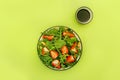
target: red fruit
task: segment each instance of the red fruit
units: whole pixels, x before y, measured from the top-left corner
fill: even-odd
[[[63,46],[61,49],[62,54],[68,54],[68,50],[67,46]]]
[[[56,68],[60,69],[61,67],[61,65],[57,66]]]
[[[53,59],[56,59],[58,56],[59,55],[57,51],[53,50],[52,51],[51,49],[50,54]]]
[[[44,35],[43,38],[46,39],[51,40],[55,37],[54,36],[50,36]]]
[[[71,47],[71,49],[70,50],[76,53],[78,53],[78,50],[76,49],[77,43],[75,42]]]
[[[77,46],[77,42],[73,42],[75,43],[71,46],[73,47],[76,47]]]
[[[71,55],[67,57],[66,60],[68,63],[71,63],[75,61],[74,57]]]
[[[74,37],[75,35],[74,34],[67,31],[65,31],[64,33],[63,31],[63,36],[65,36]]]
[[[52,66],[59,69],[61,68],[60,63],[60,61],[58,60],[53,60],[52,62]]]
[[[46,53],[50,51],[45,47],[43,47],[42,50],[42,55],[43,55]]]

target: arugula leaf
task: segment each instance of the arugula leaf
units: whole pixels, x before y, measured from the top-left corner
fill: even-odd
[[[60,60],[61,64],[64,64],[66,60],[66,56],[69,56],[67,55],[60,55],[59,58],[60,56]]]
[[[48,66],[51,64],[52,60],[53,59],[49,56],[43,56],[41,55],[40,57],[44,64],[46,64]]]
[[[55,49],[54,44],[50,41],[46,41],[46,47],[50,50],[54,50]]]
[[[68,46],[72,46],[74,42],[77,42],[78,41],[77,38],[73,37],[74,38],[68,38],[64,41],[66,41]]]
[[[59,29],[59,34],[61,40],[62,38],[62,32],[65,30],[63,26],[62,25]]]
[[[64,68],[67,66],[65,64],[61,64],[61,67]]]
[[[60,57],[60,63],[63,64],[64,64],[66,57],[62,55],[58,56]]]
[[[58,30],[54,28],[50,29],[50,30],[45,32],[44,35],[51,35],[56,36],[54,35],[58,34]]]

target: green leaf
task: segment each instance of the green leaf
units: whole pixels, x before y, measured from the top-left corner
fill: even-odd
[[[67,65],[61,64],[62,68],[65,68],[66,66]]]
[[[48,66],[51,64],[52,60],[53,59],[49,56],[43,56],[41,55],[40,57],[44,64]]]
[[[54,44],[50,41],[46,41],[46,47],[50,50],[54,50],[55,49]]]
[[[64,64],[66,60],[66,56],[68,56],[68,54],[63,54],[65,55],[60,54],[59,59],[60,57],[60,63],[63,64]]]
[[[77,38],[73,37],[74,38],[67,38],[66,41],[68,46],[72,46],[74,42],[77,42],[78,41]]]
[[[50,29],[50,30],[45,32],[45,33],[42,34],[46,35],[51,35],[55,36],[58,32],[58,30],[54,28]]]
[[[66,45],[66,42],[63,40],[58,40],[55,42],[55,46],[56,48],[60,48],[65,45]]]

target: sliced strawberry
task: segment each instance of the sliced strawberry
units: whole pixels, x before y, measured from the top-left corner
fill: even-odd
[[[71,52],[72,51],[76,53],[78,53],[78,50],[75,48],[71,48]]]
[[[55,37],[51,35],[51,36],[44,35],[43,38],[46,39],[51,40]]]
[[[57,51],[53,50],[52,51],[51,49],[50,54],[53,59],[56,59],[58,56],[59,55]]]
[[[68,54],[68,50],[67,46],[62,46],[61,50],[62,54]]]
[[[42,55],[43,55],[46,53],[50,51],[45,47],[43,47],[42,50]]]
[[[52,62],[52,66],[59,69],[61,68],[60,63],[60,61],[58,60],[53,60]]]
[[[74,34],[67,31],[65,31],[64,33],[63,31],[63,36],[65,36],[74,37],[75,35]]]
[[[67,56],[66,61],[69,63],[71,63],[75,61],[74,57],[71,55],[69,56]]]
[[[72,47],[76,47],[77,46],[77,42],[74,42],[72,46]]]
[[[61,67],[61,65],[57,66],[56,68],[60,69]]]
[[[77,43],[76,41],[71,47],[71,49],[70,50],[76,53],[78,53],[78,50],[76,49]]]

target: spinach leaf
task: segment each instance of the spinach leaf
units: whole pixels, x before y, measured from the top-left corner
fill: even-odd
[[[63,40],[59,40],[61,39],[57,40],[56,39],[55,46],[56,48],[60,48],[65,45],[66,45],[66,42]]]

